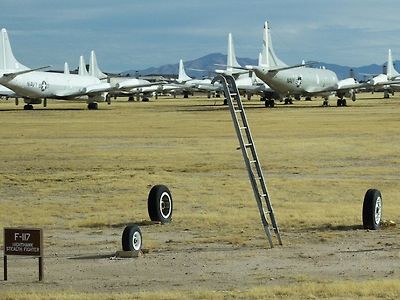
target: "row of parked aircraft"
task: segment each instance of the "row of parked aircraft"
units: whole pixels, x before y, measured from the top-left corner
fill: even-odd
[[[18,98],[23,98],[25,103],[24,109],[28,110],[33,109],[33,104],[40,104],[47,105],[46,98],[61,99],[86,99],[89,109],[97,109],[100,101],[110,102],[111,97],[126,96],[133,97],[133,95],[142,94],[144,100],[154,93],[175,92],[180,91],[186,97],[195,90],[205,91],[209,94],[222,92],[222,88],[219,83],[212,84],[210,79],[193,79],[186,74],[182,60],[180,60],[178,79],[174,82],[151,82],[142,79],[121,77],[109,77],[99,69],[94,51],[91,52],[89,70],[87,71],[83,56],[81,56],[78,70],[78,74],[71,74],[66,62],[63,73],[46,72],[42,70],[50,66],[32,69],[18,62],[14,56],[6,30],[2,28],[0,43],[0,96],[15,97],[18,106]],[[216,73],[226,73],[234,76],[239,90],[249,98],[255,94],[260,95],[266,107],[273,107],[276,100],[284,100],[286,104],[292,103],[292,98],[319,96],[324,97],[323,105],[328,105],[328,98],[334,94],[338,97],[337,106],[346,106],[346,97],[356,100],[356,89],[368,87],[382,87],[394,89],[400,89],[400,75],[394,68],[390,49],[388,55],[387,73],[376,76],[366,83],[361,84],[350,78],[339,80],[334,72],[323,68],[313,68],[304,63],[292,66],[286,64],[278,58],[274,51],[268,22],[265,21],[262,47],[257,66],[240,66],[236,58],[233,42],[232,34],[228,33],[227,63],[224,70],[216,70]]]

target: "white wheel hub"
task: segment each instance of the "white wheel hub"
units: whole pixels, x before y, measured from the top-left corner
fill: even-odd
[[[163,192],[160,198],[160,211],[163,218],[167,219],[170,217],[172,210],[172,203],[170,195],[166,192]]]
[[[135,250],[137,251],[141,249],[141,242],[142,244],[141,234],[137,231],[135,231],[132,238],[132,245],[134,249]]]
[[[381,197],[379,197],[376,199],[375,208],[375,215],[374,213],[375,219],[375,224],[379,224],[381,220],[382,212],[382,201]]]

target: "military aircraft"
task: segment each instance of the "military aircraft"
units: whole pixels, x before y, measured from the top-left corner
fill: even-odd
[[[386,74],[383,74],[383,73],[373,77],[369,82],[372,86],[374,88],[379,87],[383,87],[384,94],[384,98],[389,98],[389,93],[395,94],[393,93],[396,91],[400,91],[400,85],[398,84],[392,83],[400,80],[400,74],[395,70],[393,62],[391,49],[388,49],[388,56],[387,63]]]
[[[241,68],[241,66],[238,62],[236,57],[232,34],[230,32],[228,35],[227,58],[227,63],[226,70],[215,70],[219,73],[223,73],[235,76],[235,81],[236,85],[240,92],[245,94],[248,100],[251,100],[251,96],[255,94],[261,96],[261,100],[264,101],[271,98],[275,96],[278,97],[272,89],[255,75],[254,72],[244,71],[242,69],[238,69],[237,67]],[[259,66],[261,63],[261,53],[259,56]]]
[[[63,99],[65,100],[85,97],[88,104],[88,109],[98,109],[97,101],[104,101],[106,97],[106,93],[111,87],[109,83],[102,83],[98,78],[91,76],[84,76],[75,74],[55,73],[40,71],[50,66],[33,69],[27,67],[17,61],[13,54],[6,29],[2,29],[0,40],[0,84],[12,90],[18,95],[23,98],[25,103],[24,110],[29,110],[33,109],[33,104],[41,104],[43,99],[43,105],[47,107],[47,98]]]
[[[96,53],[92,50],[90,55],[90,59],[89,70],[88,75],[95,77],[101,80],[101,82],[107,83],[111,85],[111,88],[108,92],[106,98],[106,102],[110,104],[111,102],[111,97],[126,96],[128,97],[128,101],[133,101],[135,96],[136,96],[138,100],[142,99],[142,101],[148,101],[152,95],[163,91],[163,87],[162,85],[166,82],[151,82],[147,80],[134,78],[120,77],[115,77],[109,76],[102,72],[99,67],[97,62]],[[86,69],[84,62],[80,64],[79,69]]]
[[[201,79],[194,79],[188,76],[185,71],[184,65],[182,59],[180,59],[179,64],[178,78],[174,84],[178,89],[180,89],[184,96],[184,98],[188,98],[189,94],[193,94],[194,91],[200,91],[207,92],[209,98],[213,92],[222,92],[222,86],[218,83],[212,84],[211,79],[207,78]]]
[[[361,86],[352,78],[348,78],[343,80],[338,80],[337,76],[332,70],[311,68],[306,64],[302,64],[289,66],[279,59],[275,53],[272,44],[269,25],[266,21],[264,27],[262,59],[260,66],[245,66],[245,69],[253,71],[259,78],[280,95],[287,97],[285,102],[290,100],[292,95],[313,96],[318,95],[324,97],[323,105],[328,105],[328,96],[334,94],[338,97],[337,106],[346,106],[346,101],[345,96],[351,97],[355,102],[355,93],[354,89]],[[268,99],[264,102],[266,107],[274,107],[274,99]]]

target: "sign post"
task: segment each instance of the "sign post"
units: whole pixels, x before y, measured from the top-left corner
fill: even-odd
[[[39,281],[43,281],[43,240],[42,229],[34,228],[4,228],[4,280],[7,280],[7,255],[31,256],[35,256],[39,258]]]

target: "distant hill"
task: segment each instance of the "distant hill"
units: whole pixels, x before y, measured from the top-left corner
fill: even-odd
[[[184,61],[184,65],[186,73],[191,77],[197,78],[201,78],[207,76],[212,76],[214,75],[213,71],[216,69],[223,69],[226,67],[219,67],[215,64],[226,64],[227,59],[227,55],[219,53],[212,53],[194,60],[188,61]],[[132,76],[138,75],[161,74],[178,74],[179,60],[174,64],[169,64],[158,67],[153,67],[142,70],[138,70],[136,74],[136,70],[130,70],[122,72],[123,75],[129,74]],[[243,65],[252,65],[257,64],[257,60],[246,58],[237,58],[239,64]],[[197,71],[202,70],[204,71]]]
[[[224,67],[219,67],[215,64],[226,64],[227,58],[226,54],[216,53],[212,53],[190,61],[184,61],[185,70],[188,75],[195,78],[210,77],[214,75],[213,71],[216,69],[224,69]],[[382,73],[382,65],[373,64],[365,66],[357,67],[342,66],[340,65],[321,62],[317,62],[313,67],[319,67],[323,66],[327,69],[334,71],[340,80],[348,77],[350,73],[350,69],[353,69],[355,75],[358,80],[365,80],[367,75],[379,74]],[[153,67],[142,70],[128,70],[121,73],[125,75],[129,74],[130,76],[156,74],[178,74],[178,61],[174,64],[169,64],[158,67]],[[236,58],[241,66],[250,65],[257,65],[257,59],[243,58]],[[395,65],[399,65],[400,61],[394,61]],[[196,71],[191,69],[203,70],[205,71]]]

